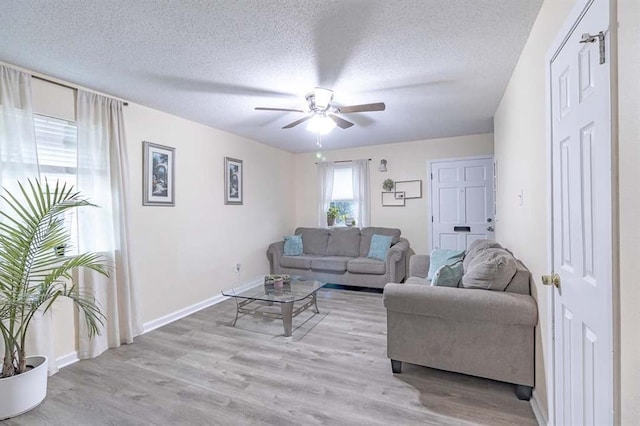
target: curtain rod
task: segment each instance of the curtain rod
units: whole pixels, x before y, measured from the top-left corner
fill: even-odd
[[[61,83],[57,81],[54,81],[40,76],[34,75],[32,73],[32,78],[51,83],[56,85],[74,90],[85,90],[75,86],[75,87],[68,84]],[[127,101],[122,101],[124,106],[128,106],[129,105]],[[110,96],[106,96],[108,97],[119,100],[121,100]],[[103,96],[105,95],[100,95]]]
[[[353,160],[342,160],[338,161],[333,161],[333,163],[342,163],[353,162]],[[370,159],[369,157],[368,161],[372,161],[371,157]],[[318,164],[318,162],[314,163],[317,164]]]

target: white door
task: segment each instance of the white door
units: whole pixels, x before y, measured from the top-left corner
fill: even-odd
[[[430,175],[431,179],[431,213],[432,228],[431,249],[450,249],[465,250],[474,241],[478,239],[494,239],[494,161],[492,157],[463,160],[439,161],[431,163]]]
[[[613,423],[613,328],[612,305],[612,238],[610,74],[608,42],[605,51],[605,63],[600,63],[601,45],[598,35],[601,31],[608,37],[609,0],[595,0],[581,18],[551,63],[550,77],[551,89],[552,222],[553,226],[552,244],[553,270],[559,280],[559,287],[553,289],[554,321],[554,400],[556,425],[607,425]],[[586,33],[597,36],[580,43]]]

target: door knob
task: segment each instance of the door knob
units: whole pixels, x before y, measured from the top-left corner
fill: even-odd
[[[554,286],[559,289],[561,281],[560,276],[558,273],[551,275],[542,275],[542,283],[545,285]]]
[[[487,231],[492,232],[494,231],[494,228],[492,226],[488,226],[486,229]]]

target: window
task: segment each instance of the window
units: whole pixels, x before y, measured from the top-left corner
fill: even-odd
[[[77,123],[38,114],[34,114],[34,125],[40,174],[39,178],[44,182],[45,177],[50,185],[54,186],[56,181],[60,180],[60,185],[64,184],[77,186]],[[71,247],[67,247],[68,252],[75,254],[77,245],[77,227],[75,210],[66,211],[64,220],[71,232]]]
[[[354,201],[353,188],[352,167],[348,166],[337,166],[334,170],[334,180],[330,207],[336,207],[340,213],[336,219],[336,223],[342,225],[351,224],[354,217]]]

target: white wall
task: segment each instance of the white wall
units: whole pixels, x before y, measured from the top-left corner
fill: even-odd
[[[547,222],[545,106],[545,55],[575,2],[558,0],[545,0],[494,119],[495,154],[498,165],[498,184],[497,204],[499,223],[497,237],[529,266],[536,281],[535,294],[539,305],[540,322],[536,335],[536,388],[533,394],[546,414],[548,403],[547,398],[548,376],[551,357],[550,348],[546,346],[547,316],[550,306],[549,289],[542,287],[539,281],[540,275],[547,272],[547,255],[546,236]],[[619,217],[620,237],[619,241],[620,265],[619,300],[613,302],[621,307],[619,317],[614,320],[620,325],[620,388],[616,390],[616,399],[620,401],[621,409],[617,415],[622,424],[636,424],[640,413],[640,335],[637,330],[640,319],[640,288],[637,283],[640,275],[640,264],[637,260],[640,246],[640,201],[636,185],[640,178],[640,100],[640,3],[636,0],[611,0],[613,6],[618,8],[619,46],[612,45],[615,60],[615,48],[619,49],[619,77],[614,71],[612,78],[614,85],[619,84],[618,120],[619,126]],[[517,196],[521,188],[525,191],[524,205],[519,207]],[[610,36],[616,37],[614,28]]]
[[[266,248],[270,242],[280,239],[291,228],[295,215],[292,180],[289,171],[293,162],[293,154],[136,104],[124,108],[128,159],[132,193],[132,249],[133,277],[138,287],[142,321],[146,323],[220,294],[221,290],[228,288],[243,280],[251,279],[267,272]],[[176,207],[142,206],[142,140],[176,147]],[[35,112],[74,120],[74,91],[53,84],[34,80],[33,95]],[[57,357],[76,351],[74,316],[69,303],[56,303],[54,311],[55,344]],[[244,206],[223,205],[224,156],[242,159],[244,163]],[[242,265],[239,277],[232,269],[237,262]]]
[[[547,347],[547,317],[550,306],[549,290],[541,285],[539,277],[547,271],[547,207],[546,174],[545,55],[573,6],[574,1],[557,1],[545,0],[494,117],[495,155],[497,166],[497,216],[496,239],[514,252],[532,272],[536,284],[532,290],[534,296],[537,300],[539,311],[539,324],[536,330],[536,370],[534,397],[544,414],[548,416],[547,388],[550,384],[547,376],[551,360],[551,348]],[[523,204],[519,204],[518,194],[524,193]]]
[[[640,199],[638,185],[640,178],[640,3],[636,0],[618,0],[619,47],[619,96],[618,100],[619,116],[619,159],[620,261],[620,334],[621,387],[620,391],[621,407],[621,424],[637,424],[640,418],[640,334],[639,330],[640,318],[640,263],[637,258],[640,253]]]
[[[429,160],[493,154],[493,134],[481,134],[476,135],[378,145],[351,149],[321,151],[328,161],[348,160],[370,158],[371,188],[371,226],[394,227],[401,229],[403,237],[407,238],[416,253],[428,253],[428,228],[430,185],[427,173],[427,164]],[[295,226],[317,226],[317,171],[315,164],[318,160],[314,153],[295,154],[295,197],[296,209]],[[407,199],[405,207],[381,207],[382,182],[388,178],[395,180],[422,180],[423,199]],[[382,173],[377,170],[381,159],[387,159],[388,172]]]

